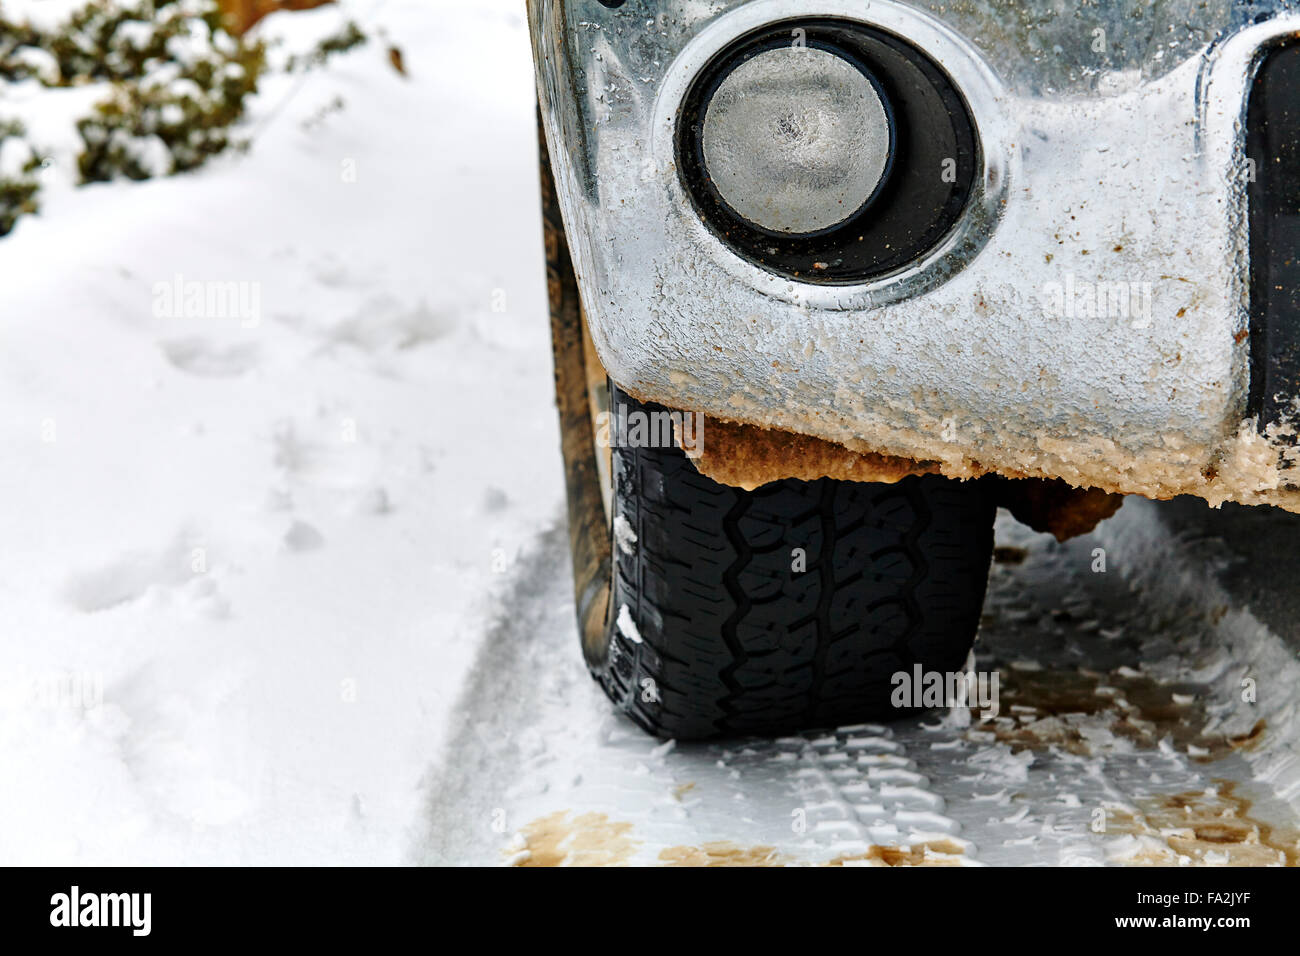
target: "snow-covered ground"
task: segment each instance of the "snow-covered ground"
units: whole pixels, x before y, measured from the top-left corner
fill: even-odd
[[[311,12],[273,15],[257,27],[281,61],[355,18],[372,41],[306,74],[269,76],[250,111],[248,155],[226,155],[193,176],[73,189],[73,119],[97,98],[96,89],[5,88],[0,113],[25,119],[32,139],[53,152],[41,209],[0,241],[0,409],[0,863],[882,863],[1294,863],[1300,784],[1297,653],[1163,523],[1160,506],[1134,500],[1096,534],[1061,547],[1004,519],[977,660],[1004,675],[1002,714],[984,725],[962,713],[767,740],[679,747],[649,739],[613,713],[583,668],[574,631],[541,258],[531,66],[521,0],[351,0]],[[191,282],[237,291],[225,314],[185,308]],[[401,47],[405,78],[390,65],[387,43]]]
[[[1101,535],[1081,537],[1063,546],[1002,516],[997,528],[1000,545],[977,647],[977,670],[1001,674],[999,714],[986,722],[967,711],[762,740],[683,745],[654,741],[617,717],[580,669],[562,663],[575,639],[567,623],[567,575],[555,572],[565,545],[558,533],[545,537],[523,572],[456,710],[457,732],[433,775],[421,859],[433,862],[674,865],[1294,865],[1300,862],[1300,765],[1294,757],[1296,664],[1276,637],[1261,629],[1225,628],[1205,567],[1200,570],[1205,598],[1170,590],[1134,570],[1159,552],[1165,572],[1181,576],[1192,564],[1151,503],[1131,500]],[[1259,684],[1254,701],[1242,700],[1240,680],[1249,675]]]
[[[531,539],[560,520],[562,485],[551,393],[530,55],[519,1],[369,0],[268,17],[257,30],[301,51],[354,17],[372,41],[304,75],[269,77],[250,110],[251,152],[223,157],[193,176],[72,189],[72,117],[95,93],[12,87],[0,107],[27,119],[32,138],[55,150],[41,210],[0,241],[0,709],[0,863],[380,863],[406,860],[421,805],[421,783],[500,591]],[[238,282],[243,308],[201,318],[166,306],[176,282]],[[401,47],[406,77],[391,67],[385,42]]]

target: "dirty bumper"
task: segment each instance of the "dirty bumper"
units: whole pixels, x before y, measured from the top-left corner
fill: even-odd
[[[815,435],[859,452],[934,464],[943,475],[1061,478],[1073,485],[1158,498],[1188,492],[1213,501],[1274,502],[1296,510],[1300,497],[1287,488],[1293,428],[1284,417],[1261,423],[1250,403],[1252,344],[1245,125],[1252,81],[1263,55],[1300,30],[1300,17],[1291,3],[1114,2],[1060,14],[1057,3],[922,5],[844,0],[689,3],[684,0],[611,8],[562,0],[531,0],[530,11],[544,121],[593,341],[612,377],[634,394],[725,419]],[[910,265],[869,281],[833,284],[776,274],[738,253],[700,218],[682,181],[676,150],[679,109],[693,80],[715,55],[749,31],[797,14],[854,20],[905,39],[940,65],[967,102],[979,140],[978,172],[964,211],[940,242]]]

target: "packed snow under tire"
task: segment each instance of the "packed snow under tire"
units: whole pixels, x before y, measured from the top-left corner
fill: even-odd
[[[577,614],[584,657],[592,674],[615,704],[650,734],[679,739],[782,733],[900,717],[913,710],[891,706],[893,674],[915,668],[946,673],[962,670],[978,627],[993,544],[994,499],[987,483],[916,475],[893,484],[784,480],[748,492],[705,478],[678,446],[611,448],[612,502],[605,514],[589,390],[600,380],[589,367],[581,306],[546,157],[542,154],[543,209],[557,394],[564,456]],[[610,386],[609,407],[627,413],[664,411]]]

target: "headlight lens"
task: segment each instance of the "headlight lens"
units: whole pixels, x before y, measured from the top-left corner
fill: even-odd
[[[979,137],[967,103],[937,62],[904,39],[865,23],[840,18],[820,17],[776,22],[735,38],[706,62],[688,87],[675,121],[677,173],[697,216],[734,253],[770,272],[814,284],[854,284],[902,270],[934,248],[952,228],[968,205],[982,165]]]
[[[758,53],[735,68],[721,82],[709,101],[702,126],[702,146],[706,170],[722,199],[741,217],[760,227],[783,234],[806,235],[826,230],[850,218],[871,200],[887,170],[893,141],[891,119],[873,80],[864,69],[831,52],[811,47],[783,46]]]

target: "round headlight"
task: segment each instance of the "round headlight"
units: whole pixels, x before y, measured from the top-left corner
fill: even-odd
[[[677,174],[695,214],[734,253],[769,272],[814,284],[852,284],[897,272],[935,248],[952,229],[972,196],[982,163],[978,133],[966,102],[942,68],[924,52],[902,38],[862,22],[830,17],[778,21],[737,37],[703,64],[686,89],[675,122]]]
[[[742,218],[759,227],[782,234],[807,235],[829,229],[850,218],[871,200],[887,172],[893,142],[892,121],[874,80],[865,69],[832,52],[811,47],[783,46],[757,53],[723,77],[705,109],[700,138],[706,171],[722,199]]]

